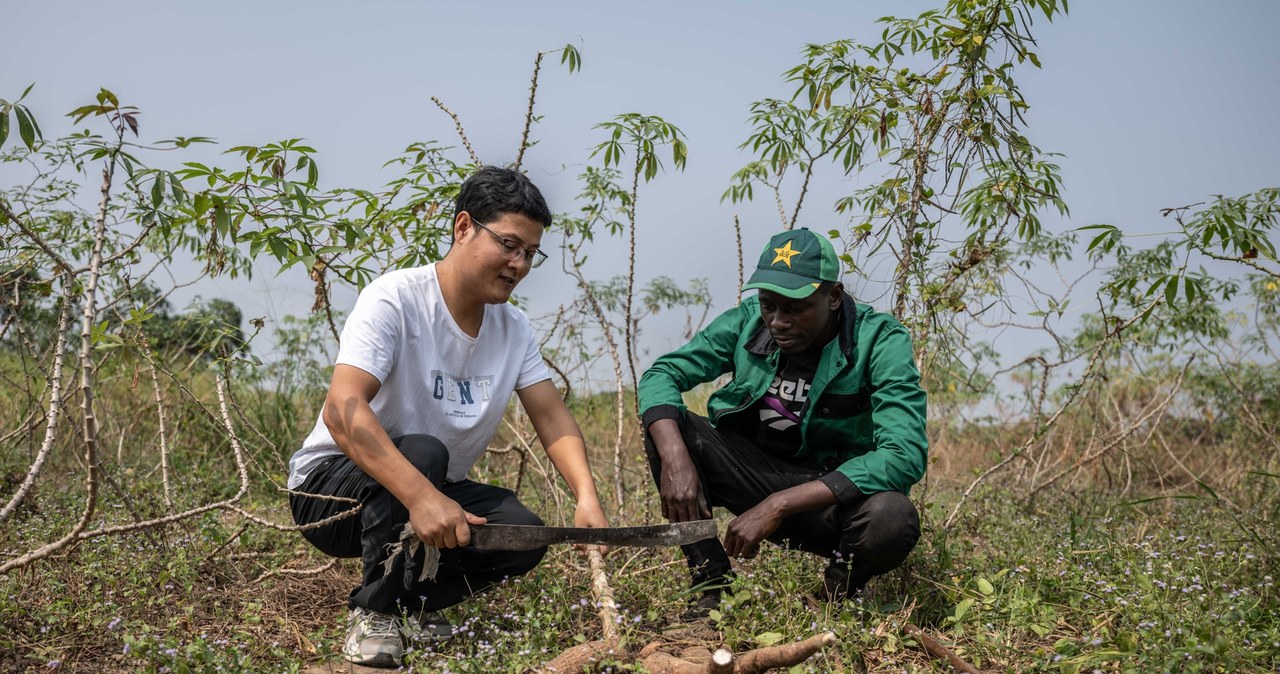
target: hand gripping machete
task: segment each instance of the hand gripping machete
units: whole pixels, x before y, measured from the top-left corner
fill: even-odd
[[[628,547],[661,547],[687,544],[714,537],[718,534],[715,521],[708,519],[678,523],[614,528],[592,528],[491,524],[471,526],[471,547],[486,550],[530,550],[554,544],[570,543]]]
[[[688,522],[643,526],[608,528],[591,528],[496,524],[472,525],[470,547],[485,550],[531,550],[554,544],[571,543],[626,547],[661,547],[687,544],[718,536],[715,520],[707,519]],[[409,590],[418,582],[435,578],[440,558],[440,550],[423,544],[414,533],[410,524],[405,523],[397,550],[383,564],[390,574],[394,560],[403,552],[407,552],[404,567],[404,587]],[[422,554],[417,554],[420,548],[425,548]]]

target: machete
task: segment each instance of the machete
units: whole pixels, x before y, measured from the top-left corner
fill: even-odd
[[[685,522],[644,526],[605,528],[562,527],[496,524],[472,525],[470,546],[477,549],[492,550],[530,550],[553,544],[570,543],[630,547],[661,547],[688,544],[717,536],[716,522],[710,519]]]

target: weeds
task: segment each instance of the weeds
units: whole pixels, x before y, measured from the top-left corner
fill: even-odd
[[[958,533],[929,529],[906,568],[874,580],[860,600],[840,605],[820,604],[804,598],[820,578],[822,559],[766,545],[758,559],[738,562],[738,577],[699,639],[742,650],[832,630],[840,642],[794,672],[945,671],[944,666],[927,659],[902,627],[914,622],[981,669],[1014,672],[1265,672],[1280,666],[1280,595],[1275,584],[1274,527],[1258,528],[1256,537],[1235,526],[1212,498],[1172,499],[1119,505],[1089,493],[1021,509],[1014,493],[991,491],[981,499]],[[242,526],[237,518],[209,515],[161,532],[161,547],[142,534],[87,541],[66,554],[0,579],[0,671],[295,672],[337,656],[346,592],[359,576],[354,559],[318,576],[257,578],[272,568],[317,566],[323,561],[293,534]],[[453,641],[411,651],[407,663],[414,671],[468,673],[519,672],[545,661],[563,648],[601,635],[583,557],[559,547],[538,570],[447,612],[462,633]],[[687,598],[685,565],[676,550],[621,550],[608,558],[625,643],[634,647],[656,639],[690,639],[670,631]],[[60,530],[76,511],[73,502],[47,498],[3,533],[5,547],[12,549],[15,535],[38,537]],[[1261,527],[1275,500],[1251,503],[1242,525]]]

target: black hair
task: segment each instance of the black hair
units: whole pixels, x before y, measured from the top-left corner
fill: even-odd
[[[552,223],[552,216],[544,198],[539,190],[524,174],[514,170],[485,165],[464,181],[456,198],[454,218],[462,211],[467,211],[473,220],[485,224],[503,215],[512,213],[522,215],[549,228]]]

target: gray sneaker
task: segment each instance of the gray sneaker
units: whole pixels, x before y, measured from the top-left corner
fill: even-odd
[[[409,615],[404,618],[401,628],[401,632],[407,640],[417,642],[438,642],[448,640],[454,636],[455,629],[452,623],[439,612],[425,611],[417,615]]]
[[[395,616],[375,612],[358,606],[350,611],[348,619],[348,629],[342,655],[348,661],[354,664],[378,667],[399,667],[402,663],[404,646]]]

